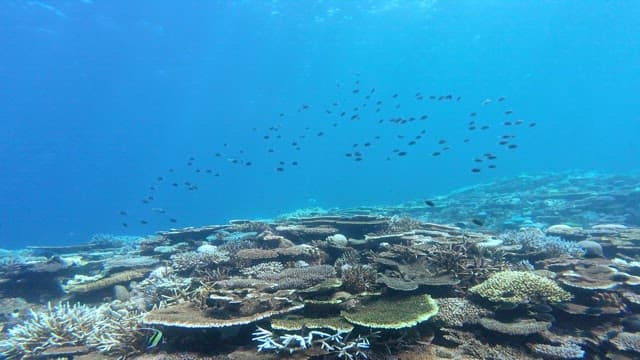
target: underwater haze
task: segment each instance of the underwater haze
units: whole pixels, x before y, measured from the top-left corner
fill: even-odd
[[[611,173],[637,172],[640,167],[640,106],[640,1],[476,1],[372,1],[204,1],[8,0],[0,2],[0,248],[82,243],[97,233],[143,235],[170,228],[220,223],[239,218],[270,218],[299,209],[395,204],[427,198],[462,188],[518,175],[577,169]]]

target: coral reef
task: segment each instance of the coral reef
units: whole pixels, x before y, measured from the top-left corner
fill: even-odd
[[[617,193],[620,207],[593,193],[563,189],[550,191],[546,178],[523,178],[538,193],[500,193],[500,186],[516,186],[505,182],[463,191],[468,200],[457,194],[433,199],[433,207],[417,202],[394,206],[324,211],[319,216],[309,213],[272,221],[233,220],[229,224],[170,230],[150,237],[127,240],[106,236],[91,243],[62,247],[41,247],[15,252],[0,252],[0,326],[0,357],[25,358],[86,357],[125,357],[147,352],[141,358],[275,359],[280,358],[371,359],[400,358],[512,359],[637,358],[640,302],[640,227],[612,224],[634,205],[629,194]],[[608,216],[594,209],[607,223],[584,222],[586,218],[570,210],[573,202],[586,209],[590,200],[608,206],[615,214]],[[166,342],[146,351],[145,344],[158,326]],[[613,192],[602,185],[594,185],[593,191]],[[581,183],[592,181],[577,177],[566,181]],[[464,208],[454,207],[469,201],[479,201]],[[497,196],[490,202],[484,200],[489,193]],[[84,302],[75,305],[65,302],[70,299]],[[623,188],[628,190],[631,183],[623,179]],[[551,183],[559,184],[560,178],[551,178]]]

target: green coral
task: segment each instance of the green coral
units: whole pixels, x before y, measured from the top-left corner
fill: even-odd
[[[482,297],[494,302],[519,303],[533,303],[545,301],[555,303],[571,300],[572,295],[561,288],[554,281],[527,271],[503,271],[495,274],[483,282],[471,288],[470,291]]]
[[[422,294],[412,296],[392,298],[381,298],[368,303],[362,307],[352,312],[342,312],[341,315],[350,323],[370,328],[393,329],[399,329],[411,327],[427,320],[438,313],[438,304],[428,295]]]

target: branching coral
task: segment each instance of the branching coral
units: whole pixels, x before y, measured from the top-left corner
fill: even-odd
[[[367,352],[370,346],[368,337],[363,336],[359,336],[351,340],[348,339],[350,332],[346,331],[337,331],[334,333],[328,333],[316,330],[312,330],[304,334],[285,333],[279,336],[270,331],[257,326],[257,330],[253,334],[252,340],[258,343],[257,348],[259,352],[268,351],[292,353],[305,350],[316,347],[326,354],[335,354],[337,358],[353,360],[360,359],[368,359]]]
[[[85,346],[103,353],[118,354],[129,354],[137,351],[141,334],[138,325],[137,314],[125,311],[117,312],[110,309],[110,304],[94,307],[78,304],[61,303],[56,305],[49,304],[43,311],[31,311],[28,319],[8,330],[9,337],[0,344],[0,354],[8,358],[32,358],[48,348],[63,346]]]
[[[353,266],[346,265],[342,267],[342,274],[341,278],[346,290],[353,293],[360,293],[371,290],[375,285],[377,277],[377,271],[372,267],[368,265],[362,265],[358,264]]]
[[[522,251],[529,254],[534,253],[542,254],[545,257],[574,256],[581,256],[585,251],[575,242],[563,240],[562,238],[554,236],[546,236],[543,232],[536,228],[525,228],[518,231],[512,231],[501,235],[500,238],[508,245],[518,245],[522,247]]]

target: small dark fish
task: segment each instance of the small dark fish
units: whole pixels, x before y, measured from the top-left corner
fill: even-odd
[[[476,129],[476,126],[470,126],[469,125],[468,130],[470,130],[472,131]]]
[[[407,154],[407,152],[403,151],[401,151],[396,154],[399,156],[406,156]]]
[[[503,113],[506,115],[510,115],[514,112],[511,110],[507,110]]]
[[[428,119],[428,115],[422,115],[420,118],[420,120],[424,120]]]
[[[148,221],[144,220],[140,220],[140,224],[144,224],[142,225],[148,224]]]
[[[483,226],[484,224],[484,222],[482,220],[475,218],[471,220],[472,222],[473,223],[478,226]]]
[[[277,167],[276,170],[278,172],[283,172],[284,170],[284,168],[282,167]]]
[[[265,140],[267,140],[271,137],[268,135],[264,135],[263,138]]]
[[[450,150],[450,147],[448,146],[444,146],[442,149],[442,151],[446,151]]]
[[[356,89],[352,90],[352,93],[355,94],[359,93],[359,89]]]
[[[508,141],[506,140],[502,140],[498,143],[501,145],[505,145],[508,144]]]
[[[286,163],[283,161],[279,161],[279,165],[283,165]]]
[[[125,221],[124,223],[123,221],[122,226],[126,228],[127,226],[128,228],[128,225]]]
[[[500,96],[497,100],[499,102],[501,102],[505,100],[506,98],[504,96]]]
[[[171,173],[175,172],[174,171],[173,167],[172,169],[171,167],[168,171]]]
[[[344,112],[341,112],[340,116],[343,117],[346,115],[346,112],[342,111]]]
[[[365,146],[363,147],[367,147],[371,146],[371,143],[370,142],[367,142],[363,144]]]
[[[160,176],[160,177],[155,178],[159,181],[163,181],[164,179],[164,178]]]
[[[397,98],[398,96],[398,94],[396,93],[392,95],[393,98]]]
[[[512,122],[510,121],[506,121],[502,124],[506,126],[511,126],[512,124]]]
[[[356,157],[354,160],[360,162],[358,161],[362,161],[362,157]]]
[[[518,119],[515,121],[515,125],[521,125],[524,121],[520,119]]]
[[[169,221],[172,223],[176,223],[177,221],[178,220],[174,218],[170,218]]]
[[[280,117],[284,117],[286,115],[284,113],[280,113],[279,115]]]
[[[510,149],[514,149],[518,147],[518,145],[516,144],[509,144],[508,147]]]
[[[472,112],[468,115],[471,117],[474,117],[478,114],[476,112]]]
[[[441,155],[441,152],[435,151],[437,152],[433,152],[432,155],[433,156],[437,156]]]
[[[443,139],[441,140],[439,140],[438,143],[439,144],[441,145],[446,143],[447,141]]]
[[[532,122],[528,125],[531,129],[531,127],[535,127],[536,125],[536,123],[534,122]]]
[[[465,144],[466,143],[471,142],[469,141],[471,140],[467,138],[463,140]]]
[[[252,162],[248,161],[246,163],[245,161],[245,166],[251,166],[252,164]]]
[[[125,211],[120,211],[119,214],[125,216],[127,215],[127,212]]]
[[[488,125],[485,125],[481,127],[481,130],[486,130],[490,128]]]
[[[291,165],[296,166],[298,165],[298,162],[297,161],[293,161],[292,160]]]
[[[173,185],[172,186],[176,187],[180,185],[179,184],[175,182],[171,184]]]
[[[323,136],[324,134],[324,132],[319,132],[318,131],[317,136]]]
[[[433,201],[429,200],[425,200],[424,203],[430,207],[434,207],[435,205],[435,203]]]
[[[497,168],[496,167],[496,165],[495,164],[492,164],[488,165],[488,168],[493,169]]]
[[[483,162],[483,159],[479,158],[474,158],[474,162],[478,163]]]
[[[411,146],[416,144],[416,141],[412,141],[414,140],[411,141],[407,144]]]
[[[352,154],[350,153],[346,153],[345,156],[348,157],[352,157]]]

